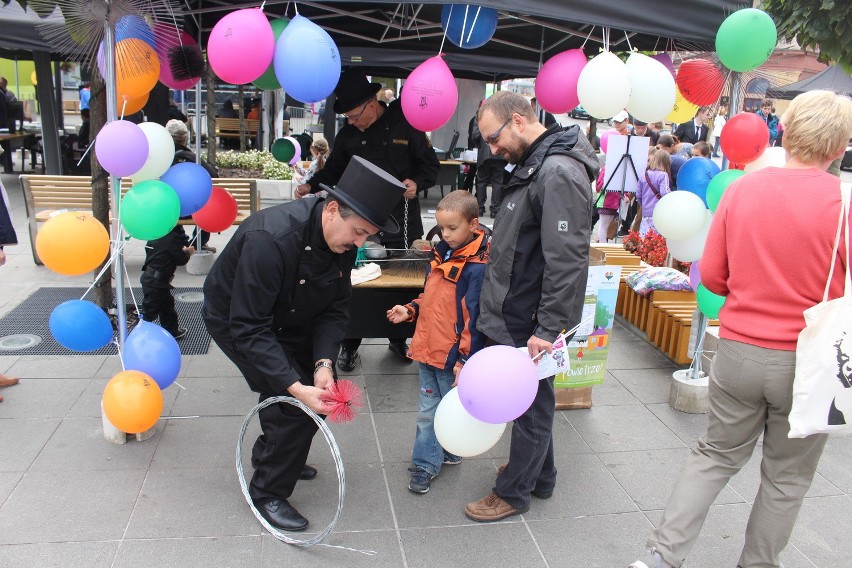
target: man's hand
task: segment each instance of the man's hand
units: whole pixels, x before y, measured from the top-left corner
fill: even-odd
[[[313,411],[318,414],[327,414],[330,410],[330,406],[322,398],[326,393],[325,389],[312,386],[307,386],[298,381],[288,388],[288,392],[295,398],[304,404]]]
[[[316,369],[313,378],[315,387],[325,390],[334,383],[334,378],[332,370],[326,367],[320,367]]]
[[[301,184],[297,186],[294,192],[294,197],[298,199],[303,197],[310,193],[311,186],[306,183],[305,184]]]
[[[538,359],[535,359],[539,354],[544,351],[548,353],[552,352],[553,347],[552,343],[532,335],[528,341],[528,350],[530,357],[534,358],[537,364]]]
[[[387,311],[386,315],[388,320],[392,323],[397,324],[406,321],[408,318],[408,311],[403,305],[397,305]]]
[[[417,183],[410,179],[406,179],[401,182],[407,188],[403,195],[407,199],[411,199],[416,197],[417,191]]]
[[[188,247],[183,247],[183,251],[186,252],[188,252],[191,257],[196,251],[196,250],[194,246],[190,246]]]

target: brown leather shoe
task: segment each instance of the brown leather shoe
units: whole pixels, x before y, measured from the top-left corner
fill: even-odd
[[[529,510],[529,506],[522,509],[516,509],[502,499],[494,493],[492,493],[476,502],[466,504],[465,513],[467,517],[475,521],[482,522],[491,522],[500,520],[515,515],[524,513]]]

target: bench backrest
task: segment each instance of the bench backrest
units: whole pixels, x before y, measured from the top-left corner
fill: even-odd
[[[217,117],[215,120],[216,129],[217,133],[234,133],[238,135],[240,131],[240,118],[225,118]],[[244,130],[249,135],[257,133],[259,125],[259,119],[244,119]]]

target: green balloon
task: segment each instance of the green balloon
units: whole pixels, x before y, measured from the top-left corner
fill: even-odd
[[[269,67],[259,78],[252,82],[253,85],[262,90],[275,90],[281,88],[280,84],[275,73],[274,67],[274,63],[271,61]],[[285,18],[275,19],[269,22],[273,30],[276,44],[286,26],[290,21]]]
[[[714,319],[718,318],[719,312],[724,303],[726,298],[715,294],[709,291],[703,284],[699,284],[696,292],[697,304],[700,311],[706,316],[711,319]]]
[[[722,172],[713,177],[707,187],[706,194],[706,199],[709,210],[715,213],[722,195],[729,185],[736,179],[746,174],[742,170],[730,169]]]
[[[734,71],[741,72],[753,70],[763,64],[772,54],[777,42],[777,28],[770,16],[761,10],[750,8],[735,12],[725,19],[717,32],[715,44],[716,50],[721,62],[728,68]]]
[[[120,220],[128,234],[137,239],[146,241],[160,238],[167,234],[176,226],[180,213],[180,201],[176,192],[167,184],[158,180],[147,180],[133,185],[121,201]]]
[[[273,143],[271,147],[271,153],[275,159],[281,162],[289,164],[290,160],[294,157],[296,149],[292,142],[284,138],[278,138]]]

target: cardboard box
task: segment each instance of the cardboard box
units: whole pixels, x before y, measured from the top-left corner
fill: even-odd
[[[587,387],[567,388],[556,388],[556,402],[555,406],[557,410],[578,409],[582,409],[591,408],[592,404],[592,386]]]

